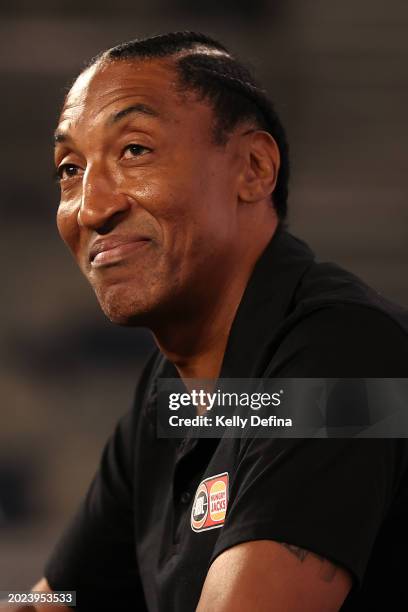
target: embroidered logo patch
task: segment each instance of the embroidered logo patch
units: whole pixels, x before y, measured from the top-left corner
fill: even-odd
[[[220,527],[223,525],[225,518],[228,502],[229,486],[228,471],[220,474],[210,477],[201,482],[196,492],[192,508],[191,517],[191,527],[195,532],[199,532]]]

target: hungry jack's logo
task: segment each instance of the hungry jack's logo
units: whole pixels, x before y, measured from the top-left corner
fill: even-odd
[[[224,523],[228,503],[229,485],[228,471],[208,478],[202,481],[197,489],[192,507],[191,518],[191,527],[193,531],[198,532],[221,527]]]

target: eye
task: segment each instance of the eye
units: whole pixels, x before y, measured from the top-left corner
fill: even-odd
[[[125,159],[131,159],[137,157],[139,157],[147,153],[151,152],[151,149],[142,145],[138,144],[133,144],[133,143],[126,146],[123,151],[122,157]]]
[[[72,178],[76,177],[81,169],[74,164],[66,163],[59,166],[56,171],[56,176],[57,180],[61,181]]]

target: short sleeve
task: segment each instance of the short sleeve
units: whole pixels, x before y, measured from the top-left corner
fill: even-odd
[[[243,441],[237,469],[230,482],[230,495],[226,519],[214,552],[213,559],[224,550],[241,542],[264,539],[287,543],[310,550],[348,569],[357,581],[361,584],[378,534],[397,494],[407,468],[407,439],[393,439],[332,438],[326,439],[266,439],[254,438]],[[407,337],[390,318],[372,309],[344,305],[313,312],[290,331],[270,364],[270,376],[299,378],[340,377],[403,377],[407,375]]]
[[[97,610],[99,605],[113,605],[112,609],[125,609],[120,606],[129,602],[137,609],[142,611],[146,608],[137,566],[133,534],[132,455],[133,420],[131,411],[121,419],[104,449],[99,467],[86,495],[70,525],[62,535],[46,565],[45,576],[53,590],[71,590],[77,593],[77,610]]]
[[[265,539],[288,543],[314,552],[349,570],[360,584],[363,578],[376,536],[388,510],[402,471],[400,446],[406,441],[372,439],[254,439],[246,441],[237,470],[231,482],[227,516],[213,555],[213,559],[226,549],[245,541]]]

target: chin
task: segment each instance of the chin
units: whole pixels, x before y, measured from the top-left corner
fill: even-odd
[[[119,312],[120,313],[108,311],[105,309],[102,310],[111,323],[120,326],[126,327],[130,327],[145,326],[141,320],[138,321],[137,315]]]
[[[108,302],[108,303],[99,301],[101,308],[107,318],[114,324],[122,326],[146,326],[147,322],[149,319],[149,308],[143,308],[139,307],[133,302],[132,304],[116,303]]]
[[[157,309],[157,302],[152,295],[147,296],[139,294],[135,295],[126,291],[121,291],[116,287],[115,289],[111,287],[110,290],[103,292],[97,290],[95,291],[100,307],[107,318],[114,324],[127,327],[147,327],[151,324]]]

